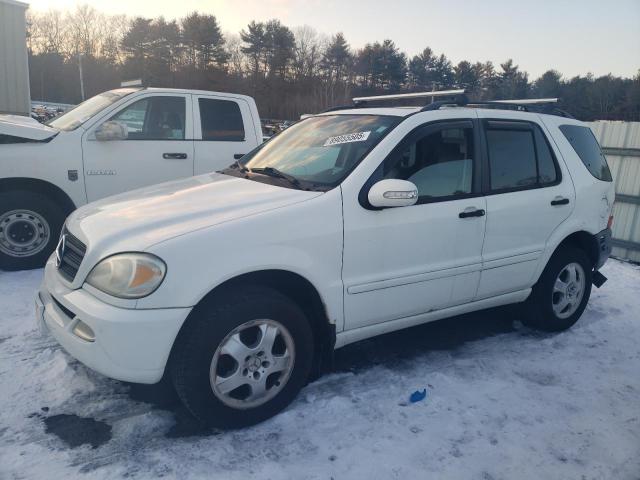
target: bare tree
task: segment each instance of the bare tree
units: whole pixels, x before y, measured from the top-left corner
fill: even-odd
[[[242,40],[239,34],[229,33],[225,33],[225,49],[229,56],[228,64],[229,66],[229,73],[238,77],[244,77],[249,68],[248,64],[248,60],[242,49]]]

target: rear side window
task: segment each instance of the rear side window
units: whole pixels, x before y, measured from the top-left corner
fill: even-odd
[[[529,123],[499,122],[487,122],[486,132],[490,177],[490,187],[492,191],[504,191],[546,186],[557,183],[559,174],[556,162],[544,135],[537,126]]]
[[[244,141],[245,135],[243,120],[239,105],[233,101],[200,98],[199,102],[202,136],[202,140],[215,141]]]
[[[487,130],[487,139],[490,167],[490,184],[492,190],[500,190],[524,187],[535,185],[537,181],[536,161],[533,135],[531,131],[525,130],[492,130]]]
[[[586,127],[574,125],[563,125],[558,127],[567,139],[585,166],[594,177],[600,180],[610,182],[612,178],[606,159],[595,137],[590,129]]]
[[[534,129],[534,133],[536,144],[536,150],[538,161],[538,169],[539,181],[541,185],[551,184],[555,183],[558,177],[558,174],[554,158],[546,139],[540,129],[536,127]]]

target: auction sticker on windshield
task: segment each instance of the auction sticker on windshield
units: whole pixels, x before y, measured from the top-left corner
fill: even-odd
[[[370,135],[371,131],[366,131],[364,132],[360,132],[330,137],[326,140],[323,146],[330,146],[340,144],[356,142],[366,141]]]

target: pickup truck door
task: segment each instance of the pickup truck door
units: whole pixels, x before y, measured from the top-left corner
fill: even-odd
[[[479,139],[475,118],[452,118],[445,121],[427,124],[414,130],[406,136],[383,162],[360,192],[360,201],[350,192],[344,192],[344,244],[343,267],[345,326],[347,330],[414,316],[468,302],[474,298],[481,271],[481,255],[485,224],[485,198],[480,194],[479,169]],[[418,187],[419,202],[412,206],[377,210],[362,204],[370,185],[384,178],[394,178],[411,181]]]
[[[231,96],[215,95],[197,95],[193,94],[195,153],[195,175],[220,170],[226,168],[258,145],[258,138],[261,137],[261,132],[255,132],[255,124],[249,105],[244,99]]]
[[[94,201],[101,198],[145,186],[192,176],[194,172],[193,162],[194,158],[191,94],[150,94],[132,98],[107,118],[102,119],[86,131],[82,138],[84,173],[88,201]],[[107,120],[116,121],[127,126],[128,133],[127,138],[122,140],[96,140],[95,130]]]

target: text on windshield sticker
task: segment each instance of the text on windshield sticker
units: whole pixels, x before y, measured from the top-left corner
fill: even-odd
[[[371,131],[366,131],[364,132],[360,132],[330,137],[326,140],[323,146],[330,146],[340,144],[356,142],[366,141],[370,135]]]

